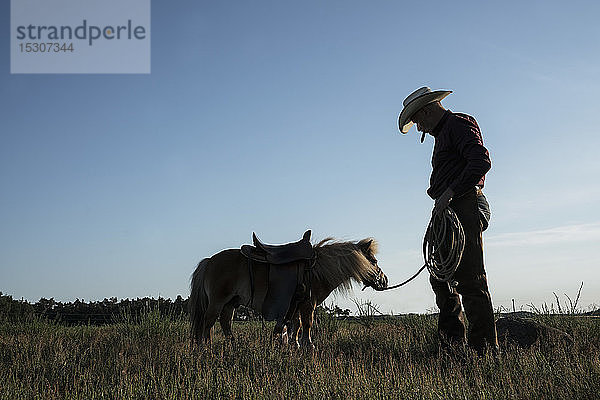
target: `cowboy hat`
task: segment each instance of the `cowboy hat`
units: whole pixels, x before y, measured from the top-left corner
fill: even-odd
[[[398,118],[398,125],[400,130],[403,134],[407,133],[413,124],[413,123],[410,119],[415,113],[427,104],[442,100],[452,92],[448,90],[439,90],[433,91],[428,87],[421,87],[409,95],[403,102],[403,108]]]

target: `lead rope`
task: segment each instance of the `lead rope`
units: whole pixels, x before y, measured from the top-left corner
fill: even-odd
[[[423,242],[423,249],[424,265],[411,277],[405,281],[399,284],[381,289],[374,289],[378,291],[382,291],[394,289],[402,286],[408,283],[414,279],[426,268],[435,279],[443,282],[447,282],[452,287],[456,287],[458,283],[452,279],[461,260],[465,245],[465,237],[464,230],[455,212],[449,206],[439,214],[433,213],[426,231]]]

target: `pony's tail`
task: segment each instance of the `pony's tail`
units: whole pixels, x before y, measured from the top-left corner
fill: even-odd
[[[204,317],[208,304],[208,297],[204,288],[204,277],[209,258],[206,258],[199,262],[192,276],[191,283],[191,290],[189,302],[189,309],[191,321],[191,333],[192,341],[200,342],[202,333],[204,329]]]

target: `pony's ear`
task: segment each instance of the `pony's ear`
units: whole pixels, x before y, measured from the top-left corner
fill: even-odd
[[[365,252],[369,252],[371,245],[373,241],[372,239],[370,240],[369,240],[363,244],[362,249]]]

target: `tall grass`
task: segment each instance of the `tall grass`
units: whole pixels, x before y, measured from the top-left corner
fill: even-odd
[[[499,359],[483,358],[468,354],[466,359],[456,360],[438,354],[435,315],[416,315],[376,321],[367,325],[354,321],[327,320],[327,315],[322,315],[315,336],[317,349],[312,352],[295,351],[271,344],[271,325],[254,322],[234,323],[235,343],[227,341],[217,327],[212,347],[190,347],[189,324],[184,320],[150,311],[136,320],[124,318],[113,325],[98,327],[87,326],[67,327],[38,320],[16,323],[0,323],[0,399],[201,399],[234,398],[252,399],[293,398],[311,399],[388,398],[432,399],[465,398],[497,399],[508,398],[535,399],[597,398],[600,391],[600,362],[599,357],[600,327],[599,320],[569,317],[545,317],[545,322],[568,331],[576,338],[573,346],[548,349],[506,350]]]

